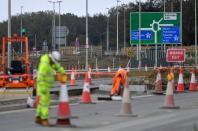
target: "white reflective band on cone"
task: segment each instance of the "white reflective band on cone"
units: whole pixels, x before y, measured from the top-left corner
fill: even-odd
[[[161,80],[161,73],[158,73],[157,75],[156,82],[160,80]]]
[[[125,87],[124,90],[122,101],[122,103],[130,103],[130,93],[128,87]]]
[[[148,71],[148,67],[146,65],[145,67],[145,71]]]
[[[130,70],[129,66],[128,68],[127,66],[127,72],[131,71]]]
[[[75,76],[73,71],[71,74],[71,80],[75,80]]]
[[[85,82],[84,85],[83,91],[85,91],[90,92],[89,85],[89,83]]]
[[[191,78],[191,83],[196,83],[195,75],[196,74],[192,73]]]
[[[184,83],[183,78],[183,74],[181,72],[179,75],[179,79],[178,83]]]
[[[168,81],[166,93],[166,95],[173,95],[173,82],[172,81]]]
[[[91,73],[92,72],[88,71],[88,78],[91,78]]]
[[[60,102],[68,102],[69,100],[67,91],[67,87],[66,84],[61,84],[61,88],[60,97]]]
[[[108,68],[108,72],[111,72],[111,70],[109,66]]]

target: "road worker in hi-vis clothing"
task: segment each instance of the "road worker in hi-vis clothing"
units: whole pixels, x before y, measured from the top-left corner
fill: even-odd
[[[127,83],[127,74],[128,74],[126,70],[122,69],[119,69],[116,73],[113,79],[112,85],[112,89],[110,95],[111,96],[122,96],[123,90]]]
[[[66,81],[67,76],[65,75],[64,74],[64,68],[57,62],[60,61],[61,57],[60,53],[56,51],[54,51],[48,54],[45,54],[41,56],[40,61],[38,68],[36,83],[37,81],[37,87],[36,92],[39,99],[38,102],[39,100],[36,110],[36,118],[35,122],[38,124],[45,126],[49,126],[48,118],[50,101],[50,90],[54,83],[55,79],[55,72],[56,70],[59,74],[60,75],[59,78],[61,78]]]

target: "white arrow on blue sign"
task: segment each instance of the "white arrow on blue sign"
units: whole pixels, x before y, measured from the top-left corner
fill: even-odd
[[[165,43],[180,43],[180,28],[176,26],[165,26],[163,27],[162,28],[162,42]]]
[[[141,30],[141,40],[152,40],[153,36],[152,35],[153,32],[150,30]],[[139,40],[139,31],[137,30],[133,31],[135,30],[131,31],[131,40]]]

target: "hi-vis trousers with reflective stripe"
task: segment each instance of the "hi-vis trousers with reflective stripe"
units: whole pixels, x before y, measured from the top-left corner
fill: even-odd
[[[48,84],[37,84],[37,94],[40,98],[36,111],[36,116],[39,116],[43,119],[48,119],[49,113],[50,97],[50,92],[51,86],[47,85],[49,86],[45,86]]]

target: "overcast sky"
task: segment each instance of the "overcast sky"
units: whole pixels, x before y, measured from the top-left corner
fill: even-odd
[[[12,15],[20,14],[21,10],[20,7],[23,6],[23,12],[34,12],[41,11],[52,10],[53,6],[47,1],[49,0],[11,0],[12,2]],[[85,1],[87,0],[62,0],[63,2],[61,5],[61,13],[71,13],[75,14],[79,16],[85,16]],[[107,11],[106,7],[107,8],[110,8],[116,6],[117,2],[117,0],[89,0],[89,14],[92,15],[98,13],[106,13]],[[0,0],[0,21],[6,20],[8,19],[7,15],[8,13],[7,9],[8,5],[8,0]],[[118,4],[126,4],[130,2],[134,2],[136,0],[119,0],[122,1]],[[56,4],[56,12],[58,12],[58,4]],[[53,0],[55,1],[57,0]]]

